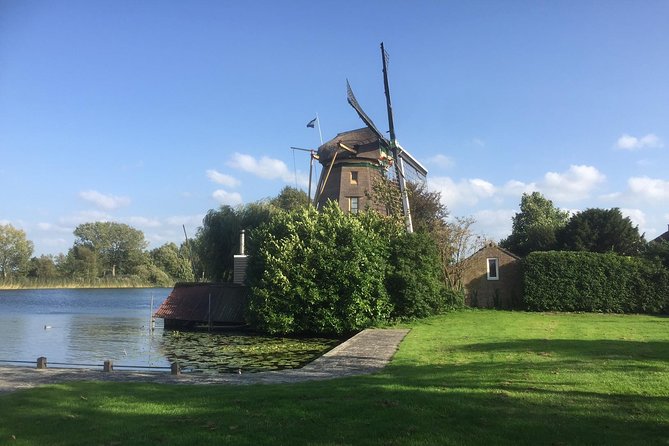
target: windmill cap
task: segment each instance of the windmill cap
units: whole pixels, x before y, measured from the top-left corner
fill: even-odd
[[[366,127],[358,129],[339,133],[336,137],[328,141],[319,147],[317,153],[320,163],[324,165],[329,164],[338,151],[337,159],[344,159],[357,157],[371,159],[378,158],[378,154],[373,154],[369,152],[379,151],[379,140],[372,130]],[[340,148],[340,143],[345,145],[358,151],[358,153],[354,154]]]

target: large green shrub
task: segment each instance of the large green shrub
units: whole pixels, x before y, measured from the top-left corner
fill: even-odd
[[[257,328],[270,333],[306,333],[339,334],[353,332],[389,318],[392,306],[385,284],[389,254],[389,242],[381,234],[397,231],[392,223],[372,212],[359,215],[344,214],[334,203],[329,203],[319,212],[311,208],[275,214],[269,222],[252,232],[249,249],[250,259],[247,279],[252,290],[248,314],[249,322]]]
[[[669,271],[658,264],[640,258],[586,252],[533,252],[524,259],[524,299],[528,309],[540,311],[580,311],[630,313],[669,313]]]
[[[394,307],[392,314],[393,318],[420,318],[429,316],[459,306],[456,293],[449,293],[445,285],[445,279],[438,250],[432,238],[426,233],[418,232],[413,234],[405,233],[391,240],[390,245],[391,254],[390,261],[391,267],[388,274],[387,281],[388,290]]]

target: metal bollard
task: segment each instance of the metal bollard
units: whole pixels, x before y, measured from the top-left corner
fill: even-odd
[[[171,364],[171,374],[174,375],[179,375],[181,374],[181,370],[179,364],[176,362]]]
[[[37,369],[46,369],[47,367],[47,358],[42,356],[42,357],[37,358]]]
[[[104,372],[113,372],[113,361],[109,360],[105,360],[104,362],[103,369]]]

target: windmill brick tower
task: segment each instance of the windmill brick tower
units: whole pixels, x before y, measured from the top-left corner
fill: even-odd
[[[369,199],[369,195],[375,182],[385,176],[388,169],[392,162],[392,157],[381,143],[373,131],[366,127],[360,129],[339,133],[336,137],[320,146],[317,153],[319,161],[323,167],[317,190],[317,206],[321,208],[329,199],[337,202],[342,210],[353,213],[370,208],[385,214],[385,208]]]

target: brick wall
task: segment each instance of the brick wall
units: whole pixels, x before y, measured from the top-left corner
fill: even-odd
[[[468,266],[463,276],[463,281],[466,291],[466,304],[473,307],[494,308],[513,308],[519,305],[522,295],[522,275],[520,259],[495,245],[491,243],[473,255],[467,260]],[[488,262],[490,258],[498,259],[498,280],[489,280],[488,275]]]
[[[367,163],[363,163],[346,162],[344,163],[337,163],[333,166],[322,194],[319,198],[318,205],[322,206],[330,199],[338,202],[340,208],[346,212],[349,212],[349,197],[358,197],[358,210],[363,211],[367,206],[376,209],[373,203],[367,198],[367,194],[371,192],[373,183],[375,179],[381,176],[379,169]],[[352,172],[357,172],[357,185],[351,181],[351,176]],[[327,175],[327,169],[324,167],[322,175]],[[381,208],[376,210],[381,212]]]

